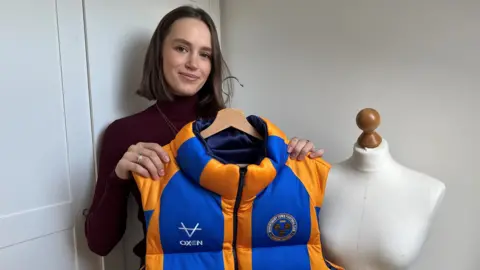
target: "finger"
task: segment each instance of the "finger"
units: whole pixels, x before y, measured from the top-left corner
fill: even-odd
[[[137,173],[144,177],[149,178],[150,176],[149,172],[144,168],[140,165],[133,162],[128,159],[127,155],[125,155],[125,158],[120,161],[122,167],[127,169],[128,171]]]
[[[136,162],[139,154],[140,155],[145,156],[149,158],[152,162],[156,168],[157,175],[159,176],[163,176],[164,174],[164,166],[163,161],[159,157],[157,151],[155,151],[155,148],[160,148],[167,157],[168,159],[168,156],[164,150],[157,144],[153,143],[143,143],[141,142],[129,148],[129,151],[135,153],[134,157],[130,159],[132,162]],[[151,176],[154,177],[155,175]]]
[[[301,150],[297,158],[297,160],[303,160],[307,155],[309,153],[314,149],[314,147],[313,143],[307,140],[307,142],[303,148]]]
[[[151,176],[147,169],[145,169],[142,165],[135,163],[132,162],[130,166],[131,169],[129,170],[131,171],[141,175],[142,176],[146,178],[151,178]]]
[[[130,145],[130,146],[127,151],[127,153],[130,152],[136,152],[136,149],[139,147],[136,145]]]
[[[163,176],[164,172],[164,165],[163,163],[156,152],[147,148],[140,148],[138,154],[148,157],[153,163],[156,168],[157,171],[160,176]]]
[[[300,140],[293,149],[290,155],[292,159],[296,159],[305,145],[306,145],[307,141],[303,140]]]
[[[128,165],[131,166],[131,170],[139,173],[143,170],[135,165],[138,165],[149,172],[147,172],[147,177],[150,177],[154,179],[158,179],[160,177],[158,172],[156,168],[151,159],[147,156],[142,155],[134,152],[129,152],[124,156],[134,165]]]
[[[149,157],[140,155],[136,163],[142,166],[147,169],[151,177],[157,180],[160,176],[158,171],[152,160]]]
[[[291,139],[288,145],[287,152],[289,153],[293,152],[292,151],[295,147],[299,140],[297,137],[295,137]]]
[[[171,160],[170,159],[167,153],[159,144],[153,143],[141,143],[141,145],[145,148],[147,148],[153,151],[155,151],[162,161],[162,162],[167,163]]]
[[[324,154],[324,149],[318,149],[320,150],[316,150],[311,153],[310,156],[312,158],[322,157]]]

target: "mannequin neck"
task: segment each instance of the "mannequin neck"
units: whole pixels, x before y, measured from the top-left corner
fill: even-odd
[[[350,163],[355,169],[360,171],[369,172],[378,171],[390,166],[394,165],[393,157],[391,157],[387,141],[383,138],[381,143],[378,147],[374,148],[364,148],[355,143],[352,156],[350,159]]]

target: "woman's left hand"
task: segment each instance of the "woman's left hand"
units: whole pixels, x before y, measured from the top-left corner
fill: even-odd
[[[291,139],[289,144],[287,150],[289,154],[292,159],[302,160],[310,153],[309,157],[311,158],[322,157],[324,153],[324,149],[320,149],[316,150],[314,145],[310,140],[300,139],[296,137],[295,137]]]

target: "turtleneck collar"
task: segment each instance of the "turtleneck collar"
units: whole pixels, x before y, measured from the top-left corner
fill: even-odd
[[[175,99],[172,101],[157,101],[157,104],[164,114],[171,120],[196,119],[197,113],[198,95],[194,95],[192,96],[175,96]]]
[[[191,180],[205,188],[218,194],[228,199],[235,199],[241,173],[244,173],[245,187],[242,196],[243,200],[251,200],[262,190],[270,184],[288,160],[287,141],[285,134],[266,119],[255,116],[248,116],[247,120],[263,135],[264,140],[260,140],[233,128],[227,129],[206,139],[201,137],[200,132],[209,126],[214,120],[199,120],[191,122],[182,128],[170,145],[172,152],[179,167]],[[249,164],[242,170],[238,163]]]
[[[386,140],[383,138],[381,143],[378,147],[374,148],[365,148],[361,147],[356,143],[354,146],[353,153],[350,159],[350,164],[357,170],[366,172],[370,172],[382,170],[394,164],[395,163],[390,153],[388,144]]]

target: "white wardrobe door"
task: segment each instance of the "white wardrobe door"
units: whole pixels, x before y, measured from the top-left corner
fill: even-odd
[[[0,170],[2,174],[0,181],[0,269],[28,270],[101,269],[101,260],[89,252],[83,240],[83,219],[79,213],[88,203],[88,196],[93,186],[93,158],[91,137],[89,103],[85,53],[82,2],[77,0],[50,1],[28,0],[2,2],[0,12],[0,32],[2,36],[0,44],[0,139],[3,145],[0,157]]]

